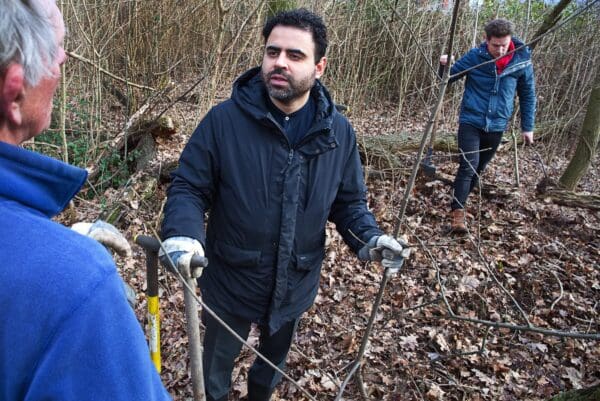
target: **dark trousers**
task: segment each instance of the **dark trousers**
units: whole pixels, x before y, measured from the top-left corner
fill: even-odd
[[[468,196],[474,187],[478,184],[479,176],[484,170],[495,154],[501,140],[503,132],[486,132],[473,126],[466,124],[460,124],[458,131],[458,146],[461,153],[459,169],[457,171],[454,183],[454,193],[451,205],[452,210],[459,209],[463,209]]]
[[[231,386],[231,377],[235,360],[241,350],[242,344],[211,316],[203,311],[202,320],[205,326],[203,358],[203,366],[206,396],[208,401],[227,401],[228,394]],[[285,369],[285,361],[299,322],[299,318],[287,323],[271,336],[267,327],[259,327],[260,333],[258,351],[265,356],[275,365],[281,369]],[[257,357],[248,374],[248,401],[268,401],[275,387],[283,376]],[[227,314],[219,314],[219,317],[239,335],[246,340],[251,327],[251,321]]]

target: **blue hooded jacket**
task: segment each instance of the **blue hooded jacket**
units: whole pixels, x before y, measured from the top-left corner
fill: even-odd
[[[295,318],[311,306],[317,293],[324,248],[326,221],[332,221],[350,248],[356,252],[373,236],[382,234],[367,207],[365,185],[354,131],[346,118],[337,111],[324,86],[318,80],[311,92],[317,111],[312,127],[294,147],[290,145],[284,132],[268,110],[266,89],[260,76],[260,68],[254,68],[241,76],[234,84],[231,98],[210,110],[192,135],[181,156],[178,169],[174,172],[168,194],[162,231],[163,238],[186,235],[204,243],[209,262],[200,279],[203,300],[212,308],[269,326],[272,333],[283,324]],[[210,210],[206,236],[204,230],[204,214]]]
[[[0,141],[0,310],[2,314],[0,329],[0,400],[5,401],[108,401],[165,401],[170,400],[151,361],[142,330],[127,302],[114,262],[101,244],[52,221],[52,217],[63,209],[85,181],[87,174],[84,170]]]
[[[477,65],[493,59],[487,49],[486,41],[477,48],[472,49],[462,57],[451,67],[450,75],[460,74],[449,81],[452,82],[466,75],[466,79],[460,114],[459,122],[471,125],[487,132],[502,132],[506,130],[513,111],[515,92],[519,95],[522,131],[533,131],[536,106],[534,73],[531,58],[531,50],[527,47],[523,47],[515,52],[512,59],[501,74],[497,74],[495,62],[491,62],[462,74],[459,73]],[[522,42],[516,38],[512,38],[515,48],[523,46]]]

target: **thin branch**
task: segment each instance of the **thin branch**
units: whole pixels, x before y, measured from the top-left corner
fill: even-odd
[[[480,324],[496,328],[504,328],[513,331],[534,332],[550,336],[553,336],[563,338],[574,338],[594,340],[600,340],[600,333],[590,333],[570,332],[548,329],[544,329],[533,325],[529,326],[516,325],[502,322],[496,322],[474,318],[467,317],[456,315],[452,313],[446,317],[453,320],[465,321],[473,323]]]
[[[556,304],[563,298],[564,292],[562,282],[559,277],[555,270],[550,269],[546,269],[548,270],[553,274],[557,281],[559,285],[560,293],[557,299],[555,299],[551,305],[550,310],[553,310]],[[559,267],[551,263],[548,263],[556,267]]]
[[[408,30],[412,39],[414,42],[418,50],[421,54],[424,60],[427,64],[430,70],[435,74],[436,72],[435,68],[434,68],[421,45],[420,47],[420,42],[417,38],[415,34],[410,26],[395,9],[392,9],[394,15],[398,17],[400,21]],[[398,45],[391,33],[389,29],[388,24],[384,21],[378,8],[376,9],[386,29],[390,35],[390,37],[393,41],[396,48],[400,50]]]
[[[414,163],[412,172],[405,190],[398,215],[393,236],[397,237],[404,218],[405,211],[416,179],[417,173],[420,168],[421,161],[427,140],[432,134],[436,119],[443,102],[443,98],[449,81],[449,68],[445,68],[440,86],[436,104],[431,108],[428,122],[420,144],[416,159]],[[450,29],[447,52],[451,53],[457,18],[459,8],[460,0],[455,0]]]
[[[103,68],[97,65],[92,61],[82,56],[70,51],[65,51],[68,56],[90,65],[97,69],[104,74],[116,80],[137,88],[147,90],[154,91],[157,89],[148,86],[137,84],[130,82],[123,78],[117,76]]]
[[[484,266],[494,281],[503,291],[511,300],[529,326],[532,326],[525,312],[520,305],[513,296],[504,286],[497,277],[495,273],[491,267],[491,265],[484,255],[482,250],[480,244],[475,244],[471,238],[471,241],[476,248],[479,255],[482,261]]]

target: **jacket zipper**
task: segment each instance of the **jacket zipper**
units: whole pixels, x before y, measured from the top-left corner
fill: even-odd
[[[308,133],[293,147],[290,142],[282,128],[279,124],[269,112],[266,117],[275,125],[278,130],[280,134],[284,137],[290,150],[290,153],[288,159],[288,164],[290,164],[293,157],[293,149],[298,149],[306,142],[310,139],[317,136],[321,134],[324,129],[321,127],[315,130],[309,129]]]

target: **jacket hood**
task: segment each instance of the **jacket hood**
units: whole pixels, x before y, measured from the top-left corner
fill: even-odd
[[[261,67],[255,67],[245,72],[234,82],[231,97],[236,104],[243,110],[251,115],[258,120],[262,120],[269,119],[270,113],[267,101],[268,95],[263,81],[261,75]],[[314,124],[331,126],[334,115],[337,111],[328,91],[320,81],[316,79],[315,84],[311,90],[311,95],[315,101],[317,106],[317,113]]]

